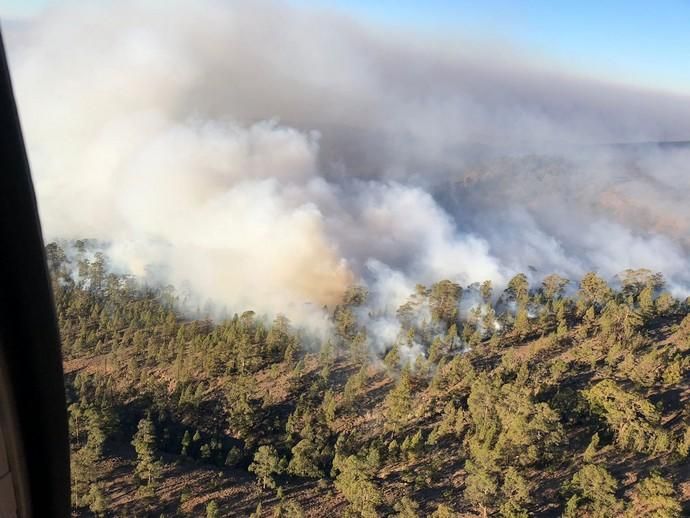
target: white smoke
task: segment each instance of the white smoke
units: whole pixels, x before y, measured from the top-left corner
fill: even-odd
[[[370,340],[385,344],[398,335],[390,320],[417,283],[429,284],[447,277],[464,285],[491,278],[499,289],[517,271],[532,271],[533,280],[553,271],[574,279],[592,268],[609,277],[626,268],[646,267],[664,272],[679,293],[690,281],[686,258],[689,238],[690,155],[686,149],[641,151],[606,146],[615,142],[690,139],[690,98],[581,78],[572,73],[549,69],[527,55],[498,58],[498,45],[487,50],[454,38],[430,38],[368,26],[338,14],[304,9],[277,2],[131,2],[65,3],[7,28],[5,36],[46,239],[94,237],[111,243],[110,254],[120,267],[139,274],[152,267],[167,284],[186,285],[234,311],[281,312],[311,326],[323,321],[322,305],[334,305],[348,285],[364,282],[370,290]]]

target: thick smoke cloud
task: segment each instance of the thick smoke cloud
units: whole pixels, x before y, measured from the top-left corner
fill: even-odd
[[[527,271],[535,281],[553,271],[573,278],[593,269],[609,277],[630,266],[662,271],[679,292],[690,282],[686,258],[689,239],[690,152],[683,148],[610,146],[615,143],[690,139],[690,98],[583,78],[564,67],[556,69],[502,47],[450,37],[437,39],[361,24],[342,15],[265,2],[120,2],[63,4],[5,29],[12,71],[47,239],[93,237],[111,243],[111,256],[118,266],[138,274],[152,270],[162,281],[185,286],[236,311],[250,308],[269,313],[281,312],[313,325],[323,304],[332,305],[351,283],[367,283],[373,306],[391,311],[419,284],[449,278],[465,284],[490,279],[502,286],[517,271]],[[392,335],[390,323],[382,320],[372,334]]]

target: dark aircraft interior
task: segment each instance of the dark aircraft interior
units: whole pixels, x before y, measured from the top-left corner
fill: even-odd
[[[3,160],[0,175],[0,504],[0,518],[21,517],[68,517],[70,512],[68,425],[64,393],[59,339],[35,197],[12,88],[4,46],[0,38],[0,154]]]

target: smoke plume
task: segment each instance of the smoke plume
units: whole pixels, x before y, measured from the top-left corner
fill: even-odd
[[[644,267],[663,272],[678,293],[690,284],[687,250],[690,245],[690,153],[686,147],[624,146],[612,144],[690,139],[690,98],[592,79],[500,45],[452,36],[438,38],[366,24],[340,14],[271,2],[112,2],[61,4],[4,29],[46,239],[96,238],[110,244],[110,256],[119,268],[138,274],[153,270],[161,281],[185,286],[235,311],[282,312],[305,323],[323,304],[332,306],[351,283],[367,284],[372,307],[392,311],[420,284],[448,278],[463,284],[490,279],[499,286],[523,270],[535,281],[551,271],[575,278],[592,269],[609,278],[625,268]],[[388,322],[372,325],[372,334],[393,335]]]

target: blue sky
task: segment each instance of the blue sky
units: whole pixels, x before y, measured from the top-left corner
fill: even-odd
[[[422,1],[400,0],[294,0],[302,4],[334,7],[358,16],[399,27],[415,27],[426,32],[437,32],[507,41],[559,63],[575,66],[585,74],[690,94],[690,0],[580,0],[576,1],[540,0],[428,0]]]
[[[295,4],[337,9],[363,19],[392,26],[465,37],[497,40],[517,45],[521,49],[566,66],[575,68],[585,74],[626,83],[690,94],[690,0],[592,0],[564,1],[550,0],[424,0],[290,0]],[[60,0],[0,0],[0,16],[30,15],[42,6]]]
[[[0,0],[0,15],[6,18],[8,17],[23,16],[30,15],[37,11],[41,8],[55,0]]]

